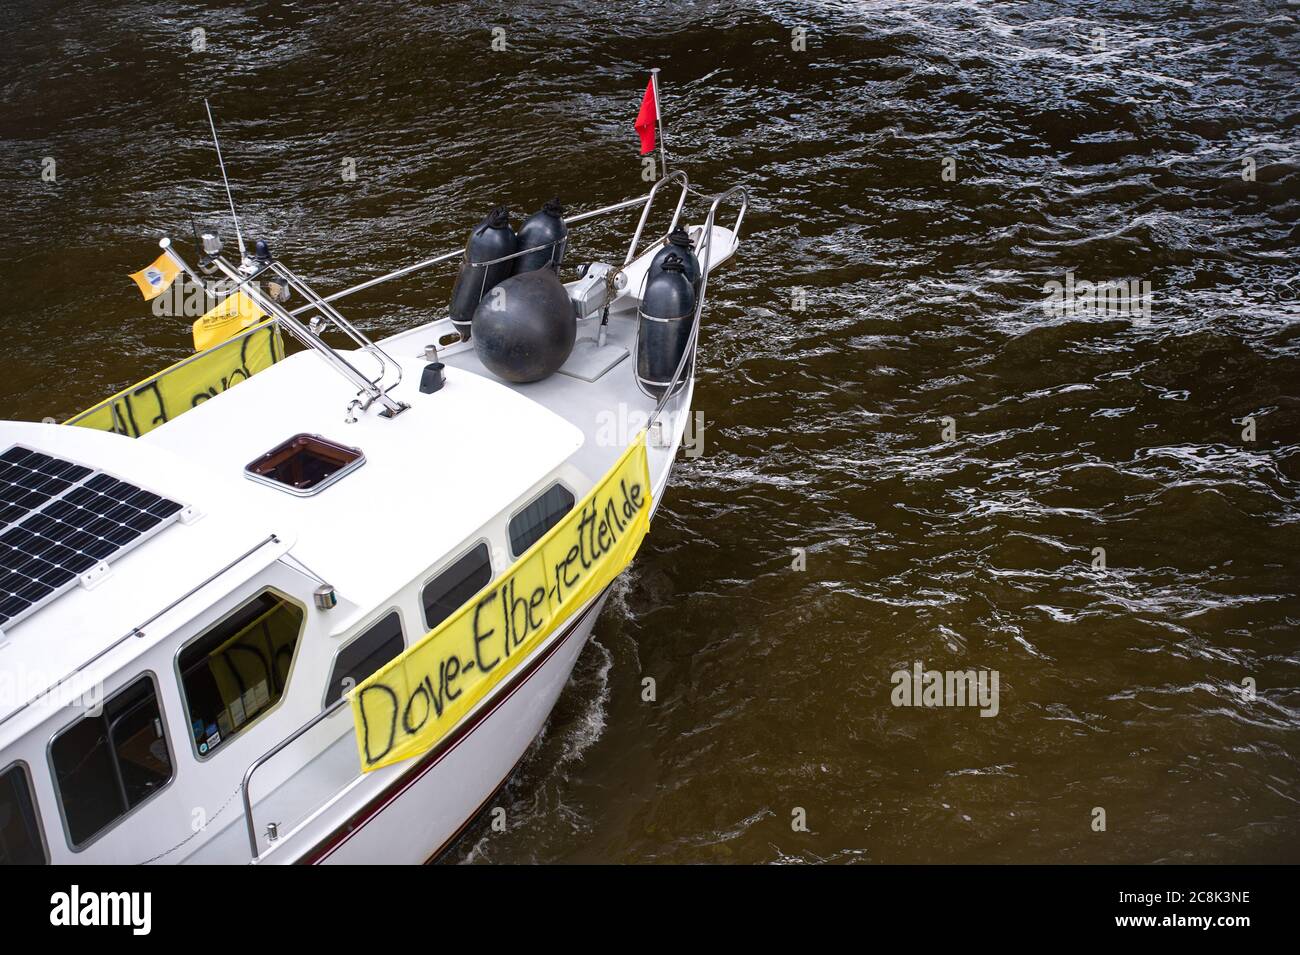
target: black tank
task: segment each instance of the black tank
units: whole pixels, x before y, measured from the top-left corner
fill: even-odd
[[[652,395],[659,397],[666,393],[688,344],[695,310],[695,292],[685,274],[683,261],[671,250],[664,258],[658,271],[647,281],[638,316],[637,362],[636,371],[641,385]],[[689,379],[689,362],[681,380]]]
[[[652,279],[661,270],[663,262],[669,254],[674,254],[681,260],[684,272],[698,298],[701,275],[700,264],[694,252],[694,245],[685,229],[678,227],[668,234],[666,244],[655,254],[647,271],[647,280]]]
[[[558,274],[567,244],[567,227],[563,220],[564,209],[557,198],[553,198],[540,210],[525,220],[518,233],[518,246],[519,250],[534,249],[539,246],[547,246],[522,255],[515,260],[514,274],[521,274],[548,266]]]
[[[508,209],[503,206],[495,209],[471,232],[460,272],[452,292],[450,315],[452,322],[463,338],[469,339],[474,311],[486,293],[514,272],[514,259],[488,266],[474,265],[513,254],[519,249],[517,238],[510,224]]]

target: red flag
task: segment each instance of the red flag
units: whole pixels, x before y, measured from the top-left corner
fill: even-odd
[[[641,154],[644,155],[654,150],[656,143],[656,133],[657,111],[654,92],[653,78],[648,84],[635,122],[635,128],[640,138],[641,144]]]

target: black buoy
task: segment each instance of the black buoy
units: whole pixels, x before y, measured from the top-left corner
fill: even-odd
[[[548,377],[560,368],[572,352],[577,330],[569,297],[559,277],[549,268],[544,267],[503,280],[480,303],[473,316],[473,341],[476,353],[485,367],[500,378],[513,383],[536,382]]]
[[[698,297],[701,274],[700,264],[694,252],[694,245],[687,231],[679,226],[669,233],[663,246],[654,256],[647,271],[647,282],[657,275],[668,255],[676,255],[682,263],[684,273]]]
[[[518,233],[518,246],[520,250],[535,249],[515,259],[514,274],[521,274],[547,266],[558,273],[567,244],[567,227],[563,218],[565,210],[556,197],[547,202],[542,209],[531,216],[524,222]]]
[[[637,361],[636,372],[639,382],[652,395],[660,397],[667,392],[687,347],[695,310],[695,292],[685,273],[683,261],[671,250],[664,258],[658,271],[648,279],[638,314]],[[688,371],[683,374],[683,380],[690,376]]]
[[[514,260],[488,265],[474,264],[487,262],[514,254],[518,249],[518,240],[510,224],[507,206],[502,206],[493,210],[471,233],[467,243],[462,266],[453,289],[450,310],[451,320],[463,339],[470,339],[472,319],[476,308],[484,296],[499,283],[511,275],[514,267]]]

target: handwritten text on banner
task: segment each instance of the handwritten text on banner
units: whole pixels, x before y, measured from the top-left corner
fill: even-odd
[[[638,436],[616,464],[588,495],[495,581],[410,648],[358,685],[350,696],[362,769],[369,771],[427,752],[468,712],[589,600],[599,594],[632,560],[648,528],[651,500],[644,435]]]

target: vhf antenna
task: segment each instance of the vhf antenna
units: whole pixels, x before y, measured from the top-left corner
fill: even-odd
[[[205,104],[220,168],[225,186],[235,228],[241,256],[241,263],[247,260],[245,247],[227,176],[216,130],[208,100],[204,99]]]

